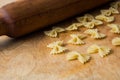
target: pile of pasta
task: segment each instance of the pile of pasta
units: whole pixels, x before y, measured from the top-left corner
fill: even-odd
[[[80,27],[84,27],[88,29],[86,30],[85,30],[83,34],[72,34],[70,35],[71,39],[68,40],[67,44],[80,45],[84,45],[86,44],[84,40],[84,39],[88,37],[86,35],[90,36],[90,38],[97,39],[103,39],[107,37],[107,35],[100,32],[96,27],[96,26],[103,25],[105,21],[106,22],[108,27],[112,29],[109,31],[115,34],[120,34],[120,25],[118,24],[111,23],[115,21],[115,17],[114,16],[115,14],[119,14],[119,10],[118,9],[120,5],[120,1],[116,1],[118,2],[114,2],[110,4],[110,8],[108,9],[104,9],[100,10],[100,14],[94,17],[93,15],[89,14],[85,14],[84,16],[78,17],[76,18],[77,22],[75,23],[73,23],[66,28],[58,27],[53,27],[52,30],[46,31],[44,32],[45,34],[46,35],[53,38],[57,37],[59,33],[61,33],[67,31],[75,31],[79,29]],[[91,57],[90,58],[90,54],[98,53],[101,57],[104,57],[111,53],[111,51],[112,49],[107,46],[102,46],[95,44],[91,44],[93,45],[89,46],[86,52],[87,53],[82,53],[75,51],[71,51],[67,52],[67,60],[74,60],[76,59],[82,63],[85,63],[89,61]],[[54,41],[56,42],[52,42],[46,46],[52,49],[50,53],[51,54],[59,54],[65,52],[67,51],[65,50],[69,50],[68,49],[64,47],[64,42],[62,41]],[[116,46],[120,46],[120,37],[116,37],[112,39],[111,43]]]

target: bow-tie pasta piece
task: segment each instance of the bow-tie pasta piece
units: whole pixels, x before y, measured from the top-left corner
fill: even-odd
[[[68,53],[67,54],[67,60],[70,60],[68,61],[78,59],[78,57],[80,53],[79,53],[76,51],[72,51]]]
[[[112,14],[119,14],[119,11],[116,9],[112,7],[110,7],[109,10],[110,10]]]
[[[64,28],[58,27],[54,27],[51,29],[59,33],[62,32],[66,31],[65,30]]]
[[[120,1],[117,1],[112,3],[111,2],[110,6],[116,9],[118,9],[120,6]]]
[[[120,46],[120,37],[115,37],[112,41],[112,45],[119,46]]]
[[[63,41],[55,41],[55,42],[48,44],[47,47],[52,48],[54,48],[56,46],[62,46],[63,45]]]
[[[106,36],[106,35],[98,32],[98,29],[89,29],[84,32],[85,33],[89,35],[91,35],[91,38],[100,39],[107,37]]]
[[[79,30],[77,29],[83,25],[82,23],[73,23],[73,24],[67,27],[66,30],[70,31],[75,30]]]
[[[94,20],[96,19],[92,20],[92,22],[93,22],[95,26],[98,26],[103,24],[103,22],[99,20]]]
[[[44,34],[50,37],[54,37],[53,38],[57,37],[58,33],[56,31],[52,30],[48,31],[45,31]]]
[[[50,53],[50,54],[55,55],[55,54],[59,54],[65,51],[67,48],[60,46],[55,46]]]
[[[84,64],[85,63],[89,61],[90,59],[90,55],[88,54],[81,54],[78,56],[78,60],[82,63]]]
[[[120,25],[116,24],[108,24],[107,27],[108,25],[111,29],[112,27],[111,32],[114,33],[118,33],[119,35],[120,31]]]
[[[90,14],[85,14],[85,15],[81,17],[77,17],[76,20],[81,23],[86,22],[91,22],[94,18],[94,16]]]
[[[87,53],[90,54],[98,53],[99,47],[98,45],[94,44],[92,45],[89,47],[88,46]]]
[[[84,64],[85,63],[90,60],[90,55],[88,54],[82,54],[75,51],[71,51],[73,52],[69,52],[67,55],[67,60],[73,60],[77,59],[82,63]]]
[[[109,53],[110,55],[111,49],[105,46],[100,46],[99,51],[98,49],[98,54],[102,57],[104,57],[108,55]]]
[[[68,43],[74,44],[77,45],[81,45],[86,43],[81,40],[83,39],[87,36],[80,34],[71,34],[70,36],[73,38],[69,40]]]
[[[111,16],[112,14],[113,13],[109,10],[100,10],[101,14],[105,16]]]
[[[94,22],[86,22],[82,24],[85,26],[83,27],[90,28],[94,28],[95,26]]]
[[[114,16],[110,16],[108,17],[104,15],[99,15],[95,17],[95,19],[107,22],[109,23],[114,21],[115,20]]]

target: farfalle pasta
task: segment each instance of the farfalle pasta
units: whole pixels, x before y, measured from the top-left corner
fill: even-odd
[[[55,54],[59,54],[65,51],[67,48],[60,46],[57,46],[53,47],[50,53],[50,54],[54,55]]]
[[[110,6],[116,9],[118,9],[120,6],[120,1],[117,1],[112,3],[111,2]]]
[[[89,35],[91,35],[91,38],[99,39],[107,37],[106,36],[106,35],[98,32],[98,29],[89,29],[84,32],[85,33]]]
[[[93,19],[91,22],[83,22],[84,27],[89,28],[94,28],[95,26],[102,25],[104,23],[102,21]]]
[[[85,63],[90,60],[90,55],[88,54],[82,54],[76,51],[72,51],[71,53],[70,51],[67,55],[67,60],[73,60],[77,59],[79,61],[84,64]]]
[[[48,30],[50,31],[45,31],[44,34],[50,37],[57,37],[58,33],[57,32],[53,30]]]
[[[100,14],[102,15],[97,15],[95,18],[95,19],[107,22],[109,23],[114,21],[115,20],[114,16],[110,16],[108,17],[104,15]]]
[[[111,16],[113,14],[119,14],[119,11],[116,9],[112,7],[111,7],[107,10],[102,10],[100,11],[102,15],[110,17],[108,16]]]
[[[66,29],[59,27],[53,27],[52,30],[46,31],[45,30],[44,34],[50,37],[57,37],[58,35],[58,33],[66,31],[64,30]]]
[[[63,52],[68,48],[63,47],[63,41],[58,41],[51,43],[46,46],[53,49],[51,50],[50,54],[58,54]]]
[[[120,46],[120,37],[114,37],[116,38],[112,39],[112,45],[119,46]]]
[[[89,48],[88,46],[87,53],[91,54],[96,53],[97,53],[102,57],[106,56],[106,55],[110,54],[111,50],[111,49],[105,46],[99,46],[95,44],[93,46],[92,44]]]
[[[81,40],[83,39],[87,36],[80,34],[72,34],[69,36],[73,37],[67,42],[71,44],[80,45],[85,44],[85,42]]]
[[[75,30],[79,30],[77,29],[83,25],[82,23],[73,23],[73,24],[67,27],[66,30],[70,31]]]
[[[83,22],[91,22],[94,18],[94,16],[90,14],[85,14],[84,16],[80,17],[78,17],[76,18],[78,22],[82,23]]]
[[[120,25],[116,24],[108,24],[107,27],[108,25],[111,29],[111,32],[114,33],[118,33],[119,35],[120,31]]]

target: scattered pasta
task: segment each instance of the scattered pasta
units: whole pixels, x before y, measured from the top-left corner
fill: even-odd
[[[98,32],[98,29],[89,29],[84,32],[85,33],[89,35],[91,35],[91,38],[99,39],[107,37],[106,36],[106,35]]]
[[[48,44],[47,47],[52,48],[54,48],[56,46],[62,46],[63,45],[63,41],[55,41],[55,42]]]
[[[94,28],[95,26],[102,25],[104,23],[102,21],[98,20],[94,20],[96,19],[92,20],[91,22],[83,22],[84,27],[89,28]]]
[[[73,38],[69,40],[68,43],[74,44],[77,45],[81,45],[86,43],[81,40],[87,36],[80,34],[71,34],[70,36]]]
[[[115,20],[114,16],[110,16],[108,17],[104,15],[101,14],[101,15],[96,16],[95,19],[107,22],[109,23],[114,21]]]
[[[113,14],[119,14],[119,11],[116,9],[112,7],[111,7],[107,10],[102,10],[100,11],[102,15],[110,17],[108,16],[111,16]]]
[[[81,23],[84,22],[90,22],[94,19],[93,15],[89,14],[85,14],[85,15],[81,17],[77,17],[76,20]]]
[[[88,46],[87,53],[92,54],[93,53],[97,53],[102,57],[106,56],[106,55],[110,54],[111,49],[105,46],[99,46],[95,44],[93,46],[92,44],[89,48]]]
[[[66,30],[70,31],[74,30],[78,30],[78,28],[82,26],[82,23],[73,23],[73,24],[67,27]]]
[[[48,31],[45,31],[44,34],[50,37],[57,37],[58,33],[56,31],[52,30]]]
[[[46,31],[45,30],[44,34],[50,37],[57,37],[58,35],[58,33],[66,31],[64,30],[66,29],[59,27],[53,27],[52,30]]]
[[[107,27],[108,25],[111,29],[112,27],[111,32],[114,33],[118,33],[119,35],[120,31],[120,25],[116,24],[108,24]]]
[[[64,47],[63,46],[63,41],[58,41],[51,43],[48,45],[46,46],[53,49],[52,50],[50,53],[51,54],[58,54],[63,52],[67,49]]]
[[[119,46],[120,46],[120,37],[115,37],[112,41],[112,45]]]
[[[69,52],[67,55],[67,60],[73,60],[77,59],[82,63],[84,64],[85,63],[90,60],[90,55],[88,54],[81,54],[75,51],[71,51],[73,52]]]
[[[66,31],[65,30],[64,28],[58,27],[54,27],[51,29],[59,33],[62,32]]]
[[[118,1],[111,3],[111,5],[110,6],[116,9],[118,9],[120,6],[120,1]]]
[[[59,46],[55,46],[50,53],[50,54],[54,55],[55,54],[59,54],[65,51],[67,49],[65,47]]]

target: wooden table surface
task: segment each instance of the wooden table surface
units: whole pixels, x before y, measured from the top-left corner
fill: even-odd
[[[66,54],[54,55],[50,55],[49,53],[51,49],[47,48],[46,45],[54,41],[61,40],[63,40],[65,44],[70,38],[69,34],[70,35],[72,33],[80,33],[82,34],[86,29],[81,27],[79,31],[76,31],[61,33],[58,38],[52,38],[45,36],[41,30],[19,39],[13,39],[6,36],[1,36],[0,39],[0,80],[120,80],[120,47],[118,47],[112,46],[111,41],[113,37],[120,36],[109,32],[110,31],[110,27],[109,29],[105,24],[101,26],[96,27],[101,31],[101,32],[107,35],[107,39],[97,40],[92,39],[89,37],[83,41],[87,42],[86,43],[86,45],[78,46],[67,44],[65,45],[70,51],[75,50],[79,52],[86,53],[86,49],[91,45],[95,43],[100,45],[104,45],[109,46],[113,50],[111,54],[108,56],[104,58],[102,58],[97,54],[93,54],[91,59],[90,62],[86,63],[87,64],[82,64],[78,61],[77,60],[73,61],[67,61],[66,58]],[[75,21],[72,19],[64,22],[62,22],[57,26],[66,26]],[[16,0],[0,0],[0,5],[2,6],[9,2],[14,1]],[[117,23],[120,24],[120,15],[115,15],[116,19],[117,20],[113,23]],[[97,12],[92,12],[95,13]]]

